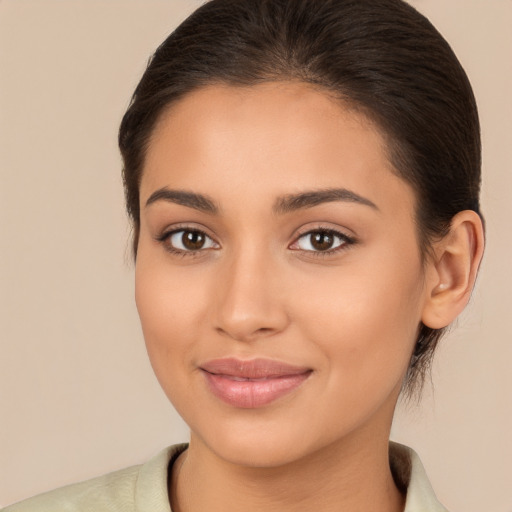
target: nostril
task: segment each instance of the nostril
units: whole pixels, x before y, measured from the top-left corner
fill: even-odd
[[[265,334],[270,333],[275,330],[271,328],[267,328],[263,327],[264,328],[260,328],[255,332],[258,333]]]
[[[239,341],[243,341],[248,342],[253,340],[270,336],[278,331],[278,329],[267,327],[256,328],[256,329],[245,328],[242,326],[231,326],[231,328],[216,327],[215,329],[218,334]]]
[[[239,341],[251,341],[257,338],[268,337],[285,329],[289,322],[284,302],[274,291],[269,282],[261,278],[262,272],[248,272],[248,264],[243,265],[239,262],[240,266],[236,272],[232,272],[226,280],[218,287],[218,294],[211,310],[212,326],[218,334]]]

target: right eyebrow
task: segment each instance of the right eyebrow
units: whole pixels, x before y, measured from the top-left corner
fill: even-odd
[[[213,200],[204,195],[196,193],[170,189],[164,187],[153,192],[146,202],[145,207],[146,207],[158,201],[165,201],[177,204],[198,210],[210,214],[218,214],[219,209]]]

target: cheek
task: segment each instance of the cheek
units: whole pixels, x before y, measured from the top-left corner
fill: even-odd
[[[202,281],[201,276],[191,276],[190,268],[186,272],[170,265],[147,258],[141,253],[137,261],[135,277],[135,298],[150,361],[158,378],[163,385],[173,366],[173,372],[183,370],[188,359],[187,354],[195,341],[201,338],[201,331],[204,327],[207,303],[207,287],[196,285]]]
[[[351,270],[345,272],[341,267],[324,279],[308,279],[301,283],[301,288],[309,291],[297,300],[295,317],[301,325],[301,330],[307,338],[313,341],[325,355],[325,363],[331,370],[330,374],[341,390],[340,381],[352,383],[350,387],[368,391],[370,387],[383,385],[386,378],[393,387],[406,371],[414,345],[421,316],[422,281],[420,264],[409,265],[397,264],[384,265],[382,259],[379,264],[371,263],[347,266]]]

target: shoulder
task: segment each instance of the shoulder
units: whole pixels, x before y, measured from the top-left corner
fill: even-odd
[[[6,508],[1,512],[51,512],[64,511],[68,512],[96,510],[101,511],[108,511],[120,509],[132,512],[133,508],[129,506],[133,499],[133,493],[140,466],[135,466],[89,480],[60,488],[28,499]]]
[[[167,490],[167,477],[169,464],[185,449],[187,445],[176,445],[166,448],[145,464],[127,468],[82,482],[66,486],[28,499],[5,508],[0,512],[143,512],[147,511],[162,512],[170,512]]]

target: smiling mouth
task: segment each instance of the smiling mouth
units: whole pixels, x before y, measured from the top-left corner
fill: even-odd
[[[209,389],[213,395],[229,405],[240,408],[256,408],[265,406],[290,393],[296,389],[307,380],[312,373],[312,369],[290,365],[282,362],[266,359],[257,359],[246,361],[230,358],[213,360],[201,365],[200,369],[205,377]]]

